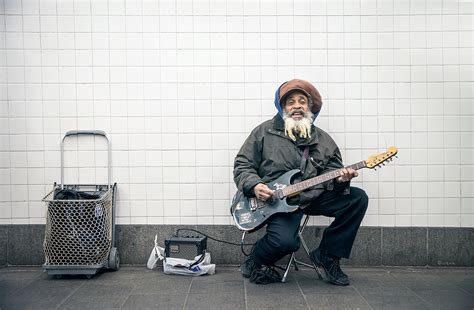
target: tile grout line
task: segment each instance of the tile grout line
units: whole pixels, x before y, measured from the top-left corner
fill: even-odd
[[[462,287],[457,284],[455,284],[456,287],[463,292],[470,296],[474,296],[474,293],[472,293],[466,290]]]
[[[407,289],[411,292],[425,304],[429,307],[430,306],[431,306],[425,299],[416,293],[417,292],[413,290],[404,284],[404,282],[397,279],[398,278],[393,277],[391,272],[389,271],[388,273],[391,278],[395,280],[395,282],[399,284],[403,287]]]
[[[6,295],[4,296],[11,295],[12,295],[16,293],[21,290],[25,289],[26,288],[31,284],[36,281],[41,277],[41,273],[32,279],[25,285],[18,288],[10,292]],[[12,267],[7,265],[7,267],[2,267],[5,268]],[[1,307],[0,310],[2,310]]]
[[[193,277],[190,282],[186,296],[183,306],[183,310],[187,307],[186,306],[188,300],[192,285],[193,285],[194,277]]]
[[[128,294],[127,296],[119,307],[119,309],[123,309],[123,306],[126,304],[130,297],[133,291],[133,288]]]
[[[119,309],[123,309],[124,305],[126,304],[130,297],[133,293],[135,289],[135,286],[134,286],[128,291],[128,295],[127,296],[120,305],[119,308]]]
[[[375,309],[372,306],[360,292],[354,285],[351,285],[353,290],[355,290],[359,296],[364,300],[369,307],[371,309]]]
[[[452,283],[452,285],[453,285],[458,289],[464,293],[470,296],[474,296],[474,293],[472,293],[466,290],[462,287],[457,284],[459,283]],[[438,274],[440,273],[436,273],[437,276],[442,282],[443,278]]]
[[[86,281],[82,281],[81,285],[80,285],[74,290],[69,294],[60,302],[58,304],[55,308],[55,309],[59,309],[67,300],[81,288],[88,282]]]
[[[312,309],[311,308],[306,297],[306,296],[303,291],[298,280],[296,279],[297,278],[291,277],[295,279],[297,286],[304,299],[305,302],[308,310]]]
[[[245,309],[248,310],[248,304],[247,293],[247,289],[246,280],[244,279],[242,279],[244,288],[244,297]]]
[[[457,283],[453,283],[453,285],[459,289],[461,291],[469,296],[474,296],[474,293],[472,293],[462,287],[456,282]],[[436,275],[442,280],[443,278],[438,274]]]

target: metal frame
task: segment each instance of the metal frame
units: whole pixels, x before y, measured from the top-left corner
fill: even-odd
[[[108,153],[108,188],[112,188],[111,181],[111,151],[110,142],[105,132],[101,130],[74,130],[72,131],[68,131],[65,135],[61,141],[60,147],[61,157],[61,188],[64,188],[64,142],[67,137],[72,136],[86,135],[101,136],[106,139],[107,143]]]
[[[101,130],[72,130],[67,132],[62,139],[60,144],[61,166],[61,189],[63,189],[65,185],[64,180],[64,143],[67,137],[74,136],[85,135],[100,136],[104,138],[107,142],[108,162],[108,180],[107,185],[108,189],[113,189],[112,206],[112,247],[115,247],[115,234],[116,198],[116,188],[117,184],[115,182],[112,186],[111,179],[112,170],[111,167],[111,144],[109,139],[105,131]]]
[[[292,263],[294,265],[295,269],[295,270],[299,270],[297,265],[302,265],[315,270],[318,275],[318,279],[323,279],[321,272],[317,266],[315,264],[311,258],[310,252],[308,247],[303,237],[304,228],[305,229],[309,219],[310,215],[305,215],[304,221],[303,222],[300,226],[298,234],[298,237],[301,243],[301,244],[309,259],[312,263],[311,265],[300,261],[296,259],[295,254],[295,252],[292,253],[286,268],[283,276],[281,282],[286,282],[287,276],[291,267]]]
[[[100,269],[105,268],[115,270],[119,270],[119,254],[117,249],[115,246],[115,237],[116,195],[117,183],[111,184],[111,150],[110,141],[104,131],[100,130],[73,130],[67,132],[61,141],[60,147],[61,157],[61,185],[54,184],[52,192],[43,198],[44,202],[48,203],[48,197],[54,194],[54,191],[57,187],[62,189],[67,188],[72,188],[76,189],[93,187],[96,190],[104,188],[111,192],[111,228],[111,244],[108,253],[108,260],[102,264],[80,265],[49,265],[43,264],[43,268],[47,271],[49,275],[76,274],[85,274],[88,278],[97,273]],[[87,135],[100,136],[106,139],[107,143],[108,159],[108,182],[106,185],[88,184],[65,184],[64,179],[64,143],[67,137],[81,135]],[[111,257],[111,253],[116,254],[114,257]],[[97,201],[104,199],[101,196]]]

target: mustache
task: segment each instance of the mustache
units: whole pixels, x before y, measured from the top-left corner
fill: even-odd
[[[297,113],[300,113],[304,115],[306,114],[304,110],[302,109],[295,109],[293,110],[288,113],[290,117],[291,116],[292,116]]]

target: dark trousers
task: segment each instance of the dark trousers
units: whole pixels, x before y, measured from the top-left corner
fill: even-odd
[[[322,239],[319,247],[332,255],[339,257],[348,258],[360,224],[365,214],[368,204],[368,198],[366,194],[362,189],[355,187],[350,187],[350,193],[346,195],[337,192],[331,191],[324,192],[313,202],[303,210],[299,210],[292,213],[277,214],[273,216],[267,224],[266,229],[266,234],[255,244],[251,255],[255,262],[259,264],[271,265],[280,259],[296,250],[301,246],[298,237],[298,230],[303,214],[318,215],[322,215],[335,218],[333,222],[324,230]]]

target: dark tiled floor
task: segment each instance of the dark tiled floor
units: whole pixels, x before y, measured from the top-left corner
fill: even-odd
[[[102,272],[89,279],[83,276],[65,276],[59,279],[49,276],[38,267],[11,267],[0,269],[0,309],[189,309],[435,309],[474,309],[474,269],[378,268],[344,268],[351,278],[351,285],[347,287],[337,287],[317,279],[315,272],[311,270],[291,271],[287,283],[280,283],[263,286],[254,285],[243,279],[236,267],[217,267],[216,274],[211,276],[193,277],[164,275],[161,270],[151,271],[143,267],[123,267],[117,272]]]

